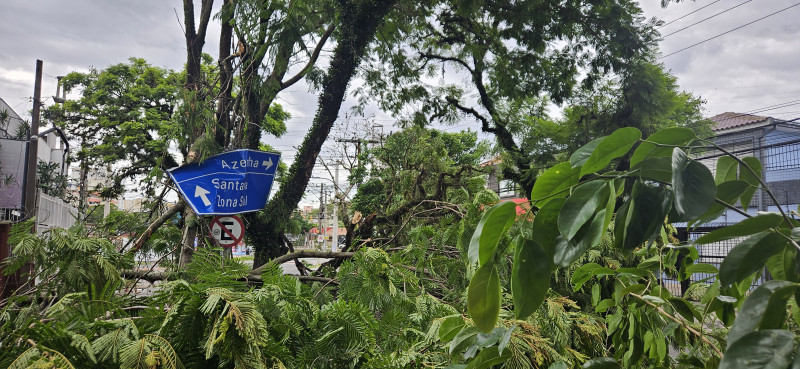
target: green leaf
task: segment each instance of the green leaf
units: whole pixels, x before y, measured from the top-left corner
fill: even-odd
[[[730,345],[720,363],[718,369],[785,369],[791,364],[791,357],[794,346],[794,335],[788,331],[782,330],[765,330],[759,331],[751,332],[737,340]]]
[[[701,163],[694,160],[689,159],[683,151],[678,148],[674,148],[672,159],[672,182],[674,193],[675,203],[675,207],[680,217],[690,219],[698,217],[707,211],[714,202],[716,195],[716,187],[713,176],[708,168]]]
[[[559,232],[568,240],[572,240],[577,233],[595,214],[600,207],[605,208],[610,194],[609,189],[605,181],[591,181],[575,188],[573,192],[563,205],[559,214],[558,223]]]
[[[637,170],[640,178],[665,183],[672,183],[672,161],[671,157],[658,157],[656,158],[650,158],[643,161],[632,167],[633,170]]]
[[[728,181],[717,186],[717,198],[722,201],[728,204],[733,205],[742,193],[748,188],[748,184],[746,182],[739,180],[734,181]],[[700,225],[717,219],[726,209],[724,206],[718,203],[713,203],[710,209],[700,216],[694,219],[681,219],[674,210],[670,214],[670,222],[689,221],[690,225]]]
[[[548,202],[556,198],[566,197],[568,191],[566,190],[578,183],[579,178],[580,168],[573,168],[570,162],[564,162],[556,165],[547,170],[539,176],[536,180],[532,190],[531,195],[534,205],[541,207]]]
[[[715,183],[718,185],[725,182],[737,179],[738,161],[732,157],[728,156],[723,156],[718,159],[716,169],[715,179]]]
[[[596,214],[592,219],[583,226],[571,241],[567,241],[561,236],[557,237],[556,248],[553,258],[555,266],[567,266],[576,260],[588,249],[599,244],[605,229],[602,227],[605,219],[605,208]]]
[[[691,129],[680,127],[673,127],[660,130],[654,133],[645,140],[648,142],[641,142],[631,157],[631,167],[635,166],[642,161],[649,158],[670,157],[672,154],[672,147],[666,147],[654,145],[653,143],[668,145],[685,146],[693,140],[697,138],[695,133]]]
[[[749,186],[741,196],[741,204],[744,210],[747,211],[750,202],[760,184],[759,180],[762,176],[762,164],[758,158],[750,156],[741,158],[744,163],[754,171],[758,175],[753,175],[745,166],[740,164],[739,173],[740,171],[739,178],[749,184]]]
[[[516,327],[516,324],[505,330],[505,332],[500,340],[499,344],[498,345],[498,350],[499,352],[503,352],[505,348],[508,344]]]
[[[552,267],[551,261],[552,257],[546,253],[544,249],[534,241],[519,239],[512,268],[511,285],[515,314],[517,318],[523,320],[536,311],[544,300],[550,285],[550,274]]]
[[[763,268],[767,260],[773,255],[783,250],[787,241],[777,234],[769,231],[763,231],[748,238],[737,245],[730,251],[721,264],[719,277],[723,285],[729,285],[742,280]]]
[[[626,154],[631,148],[641,137],[641,131],[633,127],[626,127],[617,130],[600,142],[590,156],[583,165],[580,170],[580,176],[595,172],[608,166],[611,160],[618,158]]]
[[[475,340],[477,335],[480,331],[475,327],[466,327],[456,334],[456,335],[450,343],[449,353],[453,355],[463,350],[472,345]]]
[[[606,311],[609,308],[616,305],[616,302],[612,299],[604,299],[597,304],[595,308],[595,312],[598,313],[602,313]]]
[[[630,198],[626,201],[627,205],[618,212],[615,222],[615,236],[614,245],[618,248],[629,251],[642,244],[653,236],[663,224],[671,206],[671,194],[664,188],[654,188],[637,180],[634,185]]]
[[[679,314],[686,320],[691,323],[692,323],[695,318],[699,321],[702,321],[702,315],[695,309],[693,304],[681,298],[676,297],[672,297],[667,300]]]
[[[615,274],[614,270],[600,265],[596,263],[589,263],[583,265],[577,269],[572,273],[571,282],[573,285],[573,291],[576,292],[581,288],[583,284],[589,280],[594,276],[599,275],[611,275]]]
[[[493,262],[489,261],[481,266],[476,272],[471,281],[468,288],[467,305],[468,310],[477,328],[481,331],[486,333],[491,332],[496,324],[498,319],[501,301],[500,284],[498,273]]]
[[[471,263],[479,262],[481,266],[491,259],[501,238],[512,225],[516,217],[516,204],[510,201],[504,201],[493,206],[484,213],[473,234],[469,248],[468,256]]]
[[[800,282],[800,271],[798,270],[797,257],[797,250],[793,247],[785,246],[783,251],[774,255],[768,259],[767,264],[768,271],[774,279],[783,280],[788,280],[794,282]]]
[[[602,357],[604,358],[597,358],[590,360],[583,364],[581,368],[586,369],[617,369],[621,368],[617,361],[611,358]]]
[[[599,144],[609,136],[602,136],[591,141],[578,149],[570,156],[569,160],[573,167],[579,167],[585,164],[585,163]]]
[[[473,343],[479,348],[484,348],[496,344],[500,340],[504,333],[505,329],[501,327],[496,327],[489,333],[479,333],[476,337],[476,341]]]
[[[547,369],[569,369],[567,365],[567,364],[562,361],[558,361],[549,366],[549,368]]]
[[[550,257],[551,261],[555,250],[556,239],[559,235],[557,224],[558,218],[561,208],[566,200],[562,198],[558,198],[545,204],[536,214],[533,221],[533,226],[532,239],[541,246]]]
[[[712,274],[716,274],[719,272],[718,268],[713,265],[704,263],[696,263],[698,264],[693,264],[686,267],[685,272],[687,276],[698,273]]]
[[[465,369],[486,369],[505,362],[511,357],[511,352],[507,351],[502,354],[500,354],[497,346],[493,346],[483,350],[467,365]]]
[[[441,342],[447,342],[453,339],[462,329],[465,325],[463,318],[460,316],[454,316],[445,319],[441,324],[439,328],[438,335]]]
[[[785,317],[786,311],[786,303],[789,297],[796,291],[798,284],[786,281],[782,281],[772,280],[765,283],[755,289],[746,299],[741,307],[734,323],[728,335],[728,347],[734,344],[736,340],[757,329],[775,329],[781,326]]]
[[[715,230],[700,237],[693,243],[697,244],[706,244],[754,234],[764,231],[777,226],[783,221],[783,217],[777,213],[763,213],[750,218],[747,218],[733,225]]]

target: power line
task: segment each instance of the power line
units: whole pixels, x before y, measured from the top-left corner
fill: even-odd
[[[684,15],[669,22],[662,25],[663,26],[658,27],[659,29],[664,27],[675,22],[684,18],[701,10],[718,2],[722,0],[716,0],[704,6]]]
[[[683,31],[696,25],[704,22],[717,16],[739,7],[748,3],[753,0],[748,0],[744,2],[727,9],[708,17],[689,25],[668,34],[662,37],[662,40],[670,36]]]
[[[722,121],[729,120],[748,115],[752,115],[769,111],[781,109],[787,107],[796,105],[800,105],[800,100],[792,100],[785,102],[776,104],[764,107],[753,109],[744,113],[739,113],[732,116],[726,117],[719,120]]]
[[[757,22],[797,6],[800,6],[800,3],[798,3],[782,9],[742,25],[735,28],[712,37],[699,42],[658,58],[659,60],[671,56],[689,49],[722,36]]]

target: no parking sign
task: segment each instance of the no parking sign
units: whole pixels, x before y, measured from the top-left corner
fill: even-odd
[[[242,220],[236,216],[217,216],[211,221],[210,230],[211,235],[222,248],[230,248],[236,246],[243,240],[244,234],[244,225]]]

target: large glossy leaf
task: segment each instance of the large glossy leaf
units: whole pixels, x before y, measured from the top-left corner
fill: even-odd
[[[491,332],[497,322],[501,303],[500,284],[499,276],[494,263],[490,260],[479,268],[474,275],[468,287],[467,306],[469,312],[477,328],[481,331],[486,333]]]
[[[675,202],[675,208],[680,217],[691,219],[700,216],[708,210],[714,202],[716,195],[716,187],[713,176],[708,168],[699,162],[689,159],[683,151],[678,148],[674,148],[672,159],[672,180]]]
[[[725,182],[737,179],[738,161],[732,157],[728,156],[723,156],[718,159],[716,168],[715,179],[715,183],[718,185]]]
[[[595,149],[592,154],[583,165],[580,170],[580,176],[595,172],[608,166],[611,160],[618,158],[626,154],[630,149],[641,137],[641,132],[637,129],[633,127],[626,127],[617,130],[600,142]]]
[[[741,203],[744,210],[747,211],[750,202],[760,184],[759,180],[762,176],[762,164],[758,158],[750,156],[741,158],[742,161],[757,174],[755,175],[746,167],[740,164],[739,173],[739,178],[747,182],[750,186],[741,196]]]
[[[637,174],[643,179],[665,183],[672,183],[672,161],[671,157],[657,157],[655,158],[650,158],[643,161],[632,167],[632,169],[637,171],[633,174]]]
[[[449,353],[452,355],[462,351],[471,345],[476,339],[477,334],[480,332],[477,327],[466,327],[457,333],[450,343]]]
[[[494,327],[490,333],[480,333],[476,336],[476,340],[473,344],[479,348],[483,348],[495,345],[502,337],[506,331],[506,329],[501,327]]]
[[[596,358],[588,361],[584,363],[584,365],[580,368],[587,369],[619,369],[621,368],[617,361],[611,358],[607,358],[603,357],[604,358]]]
[[[578,232],[595,214],[600,207],[605,208],[610,194],[609,189],[605,181],[591,181],[575,188],[573,192],[565,202],[561,209],[558,220],[558,228],[560,233],[568,240],[572,240]]]
[[[573,167],[579,167],[585,164],[587,160],[591,155],[599,144],[608,136],[602,136],[591,141],[578,149],[570,156],[569,160]]]
[[[578,183],[579,178],[580,168],[573,168],[570,162],[562,162],[548,169],[537,178],[532,190],[531,195],[534,205],[541,207],[548,202],[556,198],[561,198],[566,197],[568,193],[568,189]]]
[[[767,264],[767,268],[772,277],[779,280],[786,280],[794,282],[800,282],[800,268],[798,268],[797,251],[794,247],[789,246],[785,246],[782,252],[779,252],[768,259]]]
[[[742,193],[748,188],[748,184],[746,182],[739,180],[734,181],[728,181],[717,186],[717,198],[723,202],[733,205]],[[670,214],[670,222],[689,221],[690,225],[695,226],[713,221],[719,217],[726,209],[724,206],[718,203],[714,203],[704,214],[694,219],[681,219],[681,218],[674,209]]]
[[[691,129],[680,127],[673,127],[660,130],[648,137],[645,141],[640,144],[634,152],[631,158],[631,167],[635,166],[642,161],[649,158],[668,157],[672,156],[672,147],[666,146],[658,146],[651,143],[668,145],[685,146],[697,137]]]
[[[505,362],[511,357],[511,352],[508,350],[501,354],[499,351],[497,346],[493,346],[483,350],[467,365],[465,369],[486,369]]]
[[[555,266],[567,266],[580,257],[585,251],[594,246],[598,245],[605,230],[603,226],[605,218],[605,208],[597,213],[594,217],[581,228],[572,240],[568,241],[562,236],[557,237],[556,248],[553,258]]]
[[[440,341],[444,342],[448,342],[454,338],[462,329],[465,325],[463,318],[459,315],[460,316],[453,316],[445,319],[441,324],[439,328],[438,335]]]
[[[559,235],[557,223],[560,211],[566,199],[560,198],[546,203],[536,214],[533,223],[532,239],[541,246],[551,259],[555,249],[556,239]]]
[[[774,329],[779,328],[782,324],[786,314],[786,303],[788,299],[797,290],[798,284],[786,281],[781,281],[773,280],[764,283],[753,291],[746,299],[741,307],[734,323],[728,335],[728,346],[729,348],[734,344],[736,340],[757,329]]]
[[[737,340],[729,347],[719,365],[718,369],[785,369],[791,364],[791,357],[794,346],[794,334],[784,330],[765,330],[759,331],[751,332]]]
[[[777,226],[783,221],[783,217],[777,213],[763,213],[750,218],[747,218],[734,225],[718,229],[708,233],[698,238],[694,243],[697,244],[706,244],[739,237],[747,236],[761,232]]]
[[[696,318],[698,321],[702,321],[702,315],[695,309],[693,304],[681,298],[676,297],[672,297],[667,300],[679,314],[691,324]]]
[[[634,185],[631,195],[624,210],[619,212],[615,222],[615,246],[624,250],[632,250],[652,237],[664,223],[665,218],[671,207],[671,193],[664,188],[655,188],[637,181]]]
[[[469,248],[468,256],[471,263],[480,262],[481,266],[491,259],[501,238],[512,225],[516,217],[516,204],[510,201],[506,201],[497,204],[493,206],[484,213],[473,234]]]
[[[505,348],[509,344],[514,331],[516,327],[516,324],[515,324],[505,330],[505,332],[501,338],[498,344],[498,350],[499,352],[503,352]]]
[[[511,287],[514,304],[514,311],[517,318],[523,320],[532,314],[541,304],[544,300],[550,285],[550,274],[552,266],[552,257],[546,253],[544,249],[534,241],[519,239],[513,263],[511,279]]]
[[[750,275],[762,269],[765,265],[767,260],[773,255],[783,250],[787,241],[777,234],[770,231],[764,231],[749,237],[737,245],[731,250],[723,261],[720,268],[720,279],[723,285],[729,285],[741,281]]]

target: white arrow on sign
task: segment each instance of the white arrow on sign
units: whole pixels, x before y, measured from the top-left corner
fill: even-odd
[[[196,186],[195,190],[194,197],[201,197],[202,200],[205,206],[207,206],[211,205],[211,202],[206,195],[210,193],[210,192],[199,186]]]
[[[263,161],[262,165],[265,167],[265,170],[268,170],[273,164],[271,157],[267,160]]]

